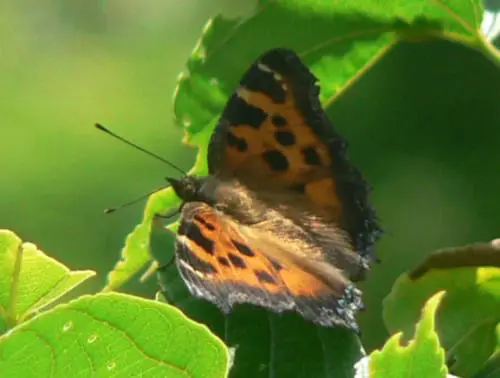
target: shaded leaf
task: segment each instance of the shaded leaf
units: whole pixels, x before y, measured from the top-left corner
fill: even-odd
[[[445,378],[447,375],[447,369],[445,363],[445,354],[440,345],[438,336],[435,330],[435,314],[441,300],[446,292],[440,292],[427,301],[422,312],[421,320],[417,323],[414,339],[409,342],[407,347],[402,345],[402,333],[398,333],[394,335],[387,341],[382,349],[374,351],[370,356],[370,361],[369,366],[371,378],[384,378],[391,377],[418,378],[422,377],[431,378]]]
[[[207,328],[188,319],[176,308],[153,301],[116,293],[107,293],[90,296],[84,296],[67,304],[58,306],[38,316],[15,328],[0,339],[0,369],[2,376],[15,377],[68,377],[78,372],[78,377],[130,377],[134,376],[151,377],[215,377],[225,377],[227,373],[228,353],[223,343],[209,332]]]
[[[500,249],[494,245],[484,243],[456,248],[457,258],[453,258],[452,249],[446,249],[444,254],[440,250],[436,257],[430,257],[422,266],[429,266],[429,261],[441,261],[431,269],[417,268],[414,272],[423,272],[413,279],[405,273],[397,279],[390,294],[384,299],[384,322],[391,333],[402,331],[407,335],[411,334],[420,310],[428,297],[441,290],[446,290],[447,294],[443,300],[437,315],[437,328],[441,342],[447,351],[448,359],[453,362],[450,368],[456,375],[470,376],[485,363],[499,345],[496,333],[496,328],[500,320],[500,267],[483,267],[485,251],[489,248],[493,261],[500,253]],[[478,266],[471,266],[474,256],[478,256]],[[463,261],[463,250],[469,251],[469,258]],[[448,266],[443,266],[443,255],[449,259]],[[468,266],[459,267],[460,260]]]
[[[89,278],[95,275],[95,271],[71,271],[64,265],[46,255],[33,244],[29,243],[23,243],[19,237],[9,230],[0,230],[0,332],[14,325],[30,315],[53,302]]]
[[[500,351],[497,351],[486,363],[479,371],[474,374],[473,378],[496,378],[500,376]]]

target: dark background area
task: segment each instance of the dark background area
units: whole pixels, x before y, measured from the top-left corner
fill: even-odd
[[[139,205],[125,209],[111,216],[104,216],[101,211],[164,184],[163,177],[173,172],[167,167],[94,130],[93,123],[98,121],[139,144],[159,153],[187,170],[193,164],[195,151],[181,144],[182,129],[174,123],[171,102],[177,76],[181,71],[207,19],[221,12],[231,17],[252,9],[253,2],[188,0],[181,2],[151,0],[143,1],[94,1],[30,0],[29,4],[10,1],[0,3],[0,22],[3,28],[0,56],[0,140],[2,163],[0,213],[0,227],[10,229],[73,269],[96,269],[98,276],[78,290],[89,292],[99,290],[119,256],[125,237],[141,219],[143,208]],[[381,260],[363,284],[368,309],[360,318],[366,347],[370,349],[381,344],[386,336],[381,321],[381,302],[397,276],[414,265],[433,249],[499,237],[500,187],[500,71],[478,52],[443,41],[429,41],[419,44],[400,44],[337,100],[328,113],[335,126],[350,142],[350,155],[375,189],[372,198],[386,231],[377,248]],[[150,298],[154,295],[157,283],[152,279],[145,284],[130,282],[124,289]]]

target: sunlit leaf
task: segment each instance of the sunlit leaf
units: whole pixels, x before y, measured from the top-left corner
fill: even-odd
[[[188,319],[176,308],[154,301],[116,293],[108,293],[91,296],[84,296],[67,304],[58,306],[18,326],[0,339],[0,371],[4,377],[42,377],[65,378],[76,374],[80,377],[177,377],[222,378],[227,375],[228,363],[228,353],[223,343],[211,334],[207,328]]]
[[[28,316],[53,302],[87,279],[95,275],[94,271],[72,271],[62,264],[46,255],[33,244],[29,243],[23,243],[19,237],[9,230],[0,230],[0,333]]]
[[[442,345],[446,350],[449,358],[453,363],[450,368],[458,375],[469,376],[482,366],[499,346],[496,331],[500,318],[500,267],[488,266],[500,258],[500,249],[491,243],[479,243],[468,246],[447,249],[430,258],[423,266],[427,266],[426,270],[419,268],[410,275],[405,274],[399,277],[388,296],[384,299],[384,320],[391,333],[403,331],[406,336],[411,335],[415,322],[426,299],[438,291],[445,290],[447,293],[440,306],[437,316],[436,325]],[[491,257],[487,260],[488,252]],[[478,262],[474,267],[474,260]]]
[[[430,378],[445,378],[447,375],[447,369],[445,363],[445,353],[440,345],[438,336],[435,330],[435,313],[445,292],[440,292],[427,301],[423,310],[421,319],[417,325],[414,337],[406,346],[402,345],[402,333],[398,333],[394,335],[387,341],[382,349],[374,351],[370,356],[370,361],[369,365],[370,373],[370,378],[385,378],[390,377],[419,378],[423,377]]]

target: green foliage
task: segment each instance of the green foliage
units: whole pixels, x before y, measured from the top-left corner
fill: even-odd
[[[495,353],[479,371],[475,374],[474,374],[473,378],[496,378],[500,376],[500,352],[497,350]]]
[[[384,320],[391,333],[402,331],[407,335],[411,334],[422,305],[435,292],[443,290],[447,293],[441,304],[437,317],[437,328],[443,345],[447,351],[448,357],[452,362],[453,371],[460,375],[469,376],[480,368],[500,346],[498,342],[497,329],[500,319],[500,267],[480,266],[486,262],[480,259],[489,249],[493,258],[499,260],[500,250],[492,244],[477,244],[466,248],[455,248],[446,250],[447,259],[453,266],[439,269],[430,269],[417,278],[404,274],[396,281],[391,292],[384,301]],[[457,266],[464,249],[467,253],[468,260],[462,261],[462,266]],[[428,261],[436,261],[435,257]]]
[[[0,334],[0,373],[6,377],[66,377],[77,374],[82,377],[119,377],[140,376],[163,377],[226,377],[229,356],[223,343],[211,334],[207,328],[188,319],[176,308],[154,301],[123,294],[111,293],[81,296],[76,300],[47,309],[27,320],[21,316],[30,311],[39,310],[93,274],[93,272],[72,272],[61,264],[48,257],[28,243],[21,244],[21,240],[12,232],[0,231],[0,265],[2,269],[0,289],[0,295],[3,313],[11,316],[2,318],[6,326]],[[11,319],[15,319],[18,325],[12,323]]]
[[[96,274],[92,271],[71,271],[65,266],[41,252],[33,243],[22,243],[21,239],[13,233],[7,230],[0,230],[0,333],[23,321],[50,304],[89,278]]]
[[[386,378],[393,377],[418,378],[422,377],[431,378],[445,378],[447,374],[447,369],[445,363],[445,354],[443,349],[440,345],[439,339],[435,329],[435,314],[445,292],[440,292],[427,301],[423,310],[421,320],[417,324],[414,339],[409,342],[408,346],[402,346],[401,344],[403,333],[395,333],[385,344],[382,350],[373,352],[370,357],[370,378]]]

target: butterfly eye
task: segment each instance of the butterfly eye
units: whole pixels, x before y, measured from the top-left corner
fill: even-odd
[[[192,187],[188,181],[183,179],[179,180],[174,178],[168,177],[166,177],[166,179],[169,183],[177,195],[179,197],[183,200],[185,201],[189,201],[193,200],[195,196],[193,195],[194,189],[193,191]]]

